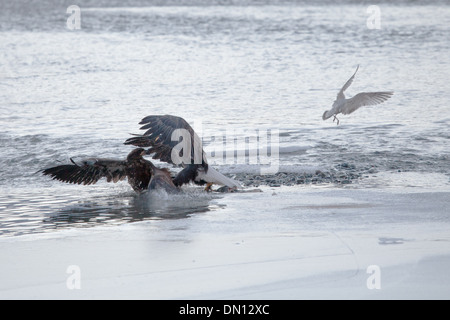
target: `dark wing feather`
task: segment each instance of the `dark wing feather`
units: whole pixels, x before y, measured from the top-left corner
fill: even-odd
[[[194,181],[198,174],[197,169],[198,171],[198,165],[194,165],[192,164],[187,166],[177,174],[175,178],[173,179],[173,183],[177,186],[182,186],[183,184],[187,184],[193,181]]]
[[[180,129],[188,130],[187,131],[190,137],[190,147],[191,151],[190,160],[190,165],[200,160],[195,158],[195,150],[199,145],[201,148],[201,140],[190,125],[183,118],[170,115],[153,115],[143,118],[139,124],[144,125],[139,129],[147,131],[142,135],[136,135],[133,137],[126,140],[124,144],[142,147],[148,147],[148,153],[153,154],[153,158],[168,163],[175,164],[172,158],[172,149],[180,143],[181,139],[176,140],[177,136],[174,136],[175,140],[172,140],[175,130]],[[197,152],[201,152],[201,162],[202,166],[207,167],[206,155],[202,148]]]
[[[89,185],[94,184],[103,177],[107,178],[107,182],[117,182],[126,178],[127,175],[126,170],[126,162],[124,161],[107,159],[87,159],[78,164],[71,159],[73,164],[56,166],[42,170],[42,174],[51,176],[55,180],[69,183]]]

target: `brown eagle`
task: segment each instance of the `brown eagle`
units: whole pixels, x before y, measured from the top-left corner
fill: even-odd
[[[145,149],[141,148],[136,148],[130,152],[125,160],[120,160],[100,158],[91,158],[85,159],[78,163],[71,159],[72,164],[60,165],[42,170],[42,174],[51,176],[53,179],[68,183],[89,185],[94,184],[102,178],[106,178],[106,181],[115,183],[126,178],[135,192],[140,193],[146,190],[160,188],[170,192],[174,192],[178,190],[172,181],[172,177],[167,169],[160,169],[153,165],[153,163],[143,158],[147,153]]]
[[[225,186],[232,189],[241,188],[241,185],[236,181],[225,176],[210,166],[208,166],[206,155],[202,147],[202,142],[200,138],[194,131],[187,121],[180,117],[169,115],[151,115],[142,119],[139,124],[144,125],[139,129],[146,130],[144,134],[140,135],[136,134],[125,141],[126,145],[132,145],[145,148],[149,148],[146,154],[153,154],[153,158],[170,164],[182,166],[183,168],[173,180],[174,184],[178,186],[191,182],[201,185],[207,183],[206,190],[210,190],[211,184],[217,184]]]

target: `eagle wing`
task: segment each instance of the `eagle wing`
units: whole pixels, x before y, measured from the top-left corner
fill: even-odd
[[[126,178],[127,176],[127,166],[126,161],[98,158],[91,158],[82,160],[80,164],[77,163],[71,159],[72,164],[56,166],[42,170],[42,174],[51,176],[54,180],[58,180],[64,182],[76,184],[82,184],[87,185],[94,184],[99,180],[104,177],[106,178],[107,182],[113,182],[115,183]]]
[[[153,154],[153,158],[168,163],[177,165],[182,164],[182,165],[197,164],[207,167],[206,154],[202,147],[202,141],[187,121],[180,117],[169,115],[151,115],[142,119],[139,124],[144,125],[139,129],[146,130],[144,134],[135,136],[124,141],[126,145],[132,145],[140,147],[149,147],[147,154]],[[178,155],[180,155],[190,149],[190,153],[182,158],[187,159],[189,163],[184,162],[180,163],[179,159],[174,159],[174,151],[178,151]],[[178,147],[182,143],[182,149],[173,149]]]

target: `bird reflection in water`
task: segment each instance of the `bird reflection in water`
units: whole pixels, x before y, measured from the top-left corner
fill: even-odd
[[[97,198],[81,202],[61,209],[55,214],[49,217],[45,218],[43,222],[46,228],[57,229],[68,227],[89,227],[101,225],[110,225],[149,220],[176,219],[184,219],[189,217],[193,214],[204,213],[224,206],[216,203],[212,200],[219,198],[217,195],[206,194],[200,190],[196,191],[189,190],[189,192],[169,196],[164,190],[152,190],[141,194],[136,194],[128,192],[121,195],[117,195],[103,198]]]

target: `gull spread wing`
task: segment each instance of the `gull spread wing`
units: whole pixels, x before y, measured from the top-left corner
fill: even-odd
[[[346,104],[342,108],[341,113],[345,115],[353,112],[362,106],[372,105],[376,105],[382,103],[388,99],[393,95],[393,92],[362,92],[349,99],[346,100]]]
[[[339,92],[337,96],[339,98],[343,98],[344,96],[344,92],[352,83],[357,72],[359,68],[359,64],[355,72],[350,78],[344,85],[342,88]]]

